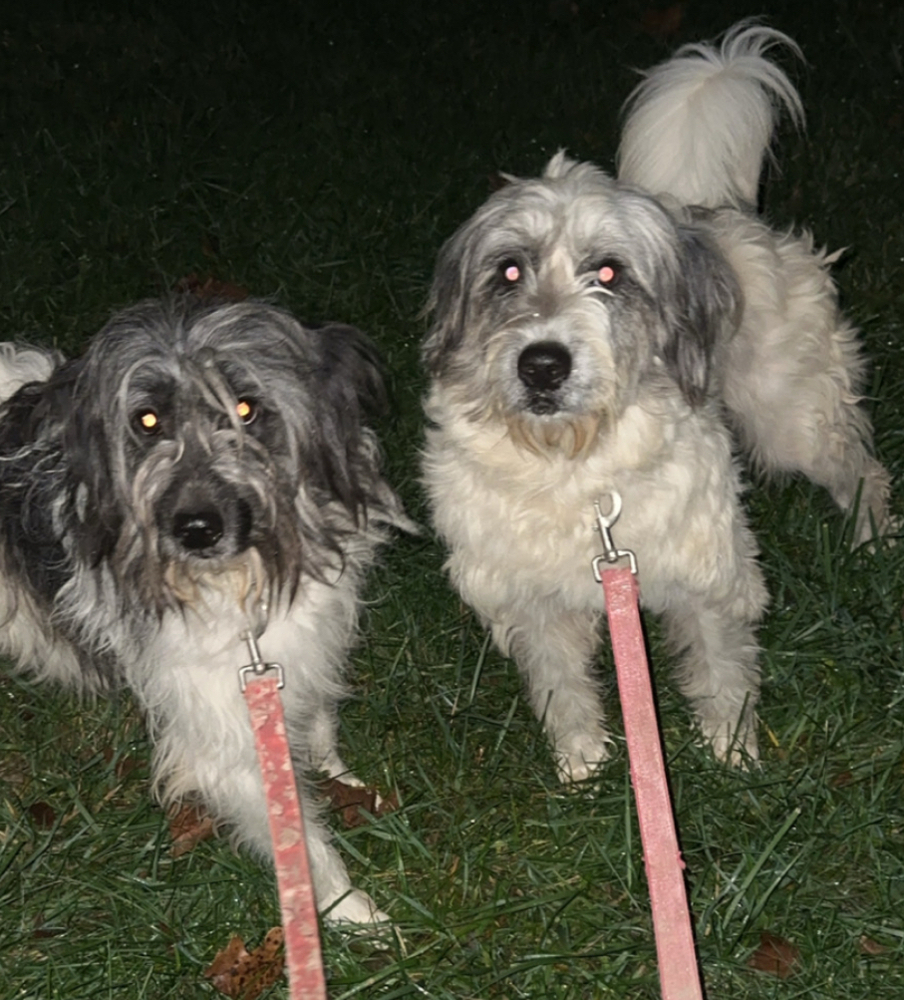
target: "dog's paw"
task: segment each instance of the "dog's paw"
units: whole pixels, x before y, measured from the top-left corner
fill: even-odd
[[[600,767],[610,757],[609,746],[611,740],[604,732],[589,734],[574,734],[557,742],[555,750],[555,762],[560,781],[566,785],[583,781],[594,776]]]
[[[389,915],[379,909],[369,895],[361,890],[352,889],[333,902],[323,907],[323,917],[326,923],[354,930],[372,928],[382,925],[388,926],[392,923]]]
[[[713,754],[718,760],[735,768],[746,768],[759,760],[759,754],[757,738],[752,726],[744,732],[738,732],[729,724],[725,724],[708,732],[703,728],[703,734],[711,746]]]

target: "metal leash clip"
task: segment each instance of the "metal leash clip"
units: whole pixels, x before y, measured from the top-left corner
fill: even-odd
[[[256,637],[250,628],[240,636],[247,642],[251,657],[251,663],[239,669],[240,684],[242,693],[246,691],[249,675],[260,677],[271,671],[276,671],[278,680],[277,688],[281,690],[285,685],[284,671],[281,665],[277,663],[266,663],[262,660]]]
[[[607,516],[602,513],[599,500],[594,500],[594,506],[596,513],[597,526],[603,541],[604,553],[594,558],[592,562],[594,576],[597,582],[602,582],[601,569],[603,563],[612,566],[622,558],[628,558],[632,575],[637,576],[638,570],[634,551],[618,549],[615,545],[610,530],[617,520],[622,510],[622,500],[618,492],[612,491],[609,495],[611,499],[611,511]]]

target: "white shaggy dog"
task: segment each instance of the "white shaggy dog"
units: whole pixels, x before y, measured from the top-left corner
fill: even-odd
[[[376,439],[364,422],[364,410],[381,389],[371,350],[357,331],[339,324],[310,330],[281,310],[259,303],[214,304],[189,299],[144,302],[120,313],[93,339],[83,357],[70,361],[40,349],[0,345],[0,651],[39,677],[90,692],[128,686],[145,712],[154,747],[154,784],[164,801],[199,800],[261,857],[272,853],[267,811],[251,726],[237,671],[251,659],[243,633],[256,632],[264,661],[282,664],[287,732],[299,780],[315,897],[333,921],[365,923],[387,919],[364,892],[355,889],[303,782],[304,772],[318,769],[355,785],[336,748],[336,707],[344,692],[345,659],[354,636],[360,584],[388,524],[408,525],[399,504],[379,473]]]
[[[527,682],[532,707],[546,727],[563,780],[583,780],[606,758],[609,739],[593,674],[603,597],[589,566],[603,546],[595,528],[593,502],[617,491],[624,503],[614,534],[618,546],[636,552],[643,605],[665,619],[669,636],[683,658],[679,678],[701,731],[721,759],[756,758],[755,707],[760,682],[755,627],[768,599],[741,503],[732,431],[762,469],[802,472],[828,489],[841,508],[857,512],[856,537],[862,541],[887,528],[888,474],[871,455],[869,419],[857,404],[864,369],[853,328],[840,314],[825,252],[814,251],[811,236],[773,232],[752,213],[762,164],[780,107],[801,119],[800,98],[785,74],[764,55],[774,45],[797,46],[778,31],[744,22],[728,32],[720,46],[690,45],[650,72],[629,100],[616,180],[559,152],[539,179],[509,179],[444,246],[431,294],[434,321],[423,351],[431,382],[424,473],[438,531],[449,547],[448,569],[455,586],[490,627],[498,648],[514,657]]]

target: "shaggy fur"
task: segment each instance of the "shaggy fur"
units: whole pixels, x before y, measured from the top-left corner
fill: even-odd
[[[809,234],[775,233],[752,213],[762,164],[780,107],[801,119],[800,99],[786,75],[764,55],[775,44],[797,49],[784,35],[764,27],[742,23],[718,46],[690,45],[649,73],[628,102],[618,180],[558,153],[539,179],[509,179],[443,247],[430,299],[435,318],[423,351],[431,379],[424,471],[437,529],[451,550],[447,564],[452,581],[524,674],[532,706],[546,727],[563,780],[585,779],[606,757],[609,738],[593,673],[603,598],[589,566],[602,547],[594,522],[593,500],[620,493],[624,508],[613,532],[617,546],[636,552],[643,605],[663,617],[681,662],[679,685],[690,700],[698,726],[720,758],[757,757],[754,709],[760,684],[755,626],[768,602],[755,545],[740,502],[733,433],[763,469],[801,472],[826,487],[843,510],[857,510],[856,537],[862,541],[887,528],[887,473],[870,453],[870,426],[858,400],[864,368],[854,330],[840,314],[825,252],[815,251]]]
[[[272,855],[267,813],[252,734],[237,671],[250,660],[242,633],[254,629],[265,661],[281,663],[285,672],[284,704],[296,773],[314,769],[354,782],[336,750],[336,705],[344,693],[343,668],[355,630],[359,586],[388,524],[406,525],[401,508],[379,473],[376,440],[361,419],[381,389],[371,350],[358,332],[342,325],[309,330],[278,309],[258,303],[214,304],[184,300],[142,303],[112,318],[77,361],[32,348],[0,344],[0,652],[35,674],[91,693],[128,686],[145,712],[154,747],[154,784],[164,803],[198,798],[254,852]],[[301,788],[317,904],[334,920],[364,922],[385,919],[366,894],[354,889],[311,800]]]

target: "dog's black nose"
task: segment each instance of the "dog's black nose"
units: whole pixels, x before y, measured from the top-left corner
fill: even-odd
[[[222,516],[214,509],[175,514],[173,525],[173,534],[177,541],[186,549],[192,551],[198,551],[213,547],[223,537],[224,527]]]
[[[549,341],[536,343],[524,349],[519,356],[517,367],[519,379],[529,389],[539,391],[552,391],[559,388],[569,376],[572,364],[570,352],[561,344]]]

